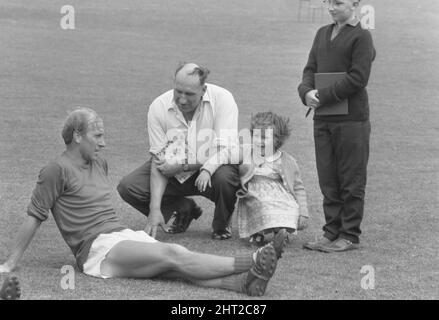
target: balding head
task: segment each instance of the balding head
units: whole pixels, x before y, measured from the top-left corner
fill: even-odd
[[[188,63],[184,62],[186,63],[181,63],[177,68],[175,74],[175,80],[180,79],[178,80],[182,80],[184,79],[188,80],[188,77],[197,77],[200,85],[204,86],[208,75],[209,75],[210,71],[206,68],[198,65],[194,63]]]
[[[197,64],[193,63],[182,63],[177,69],[176,73],[181,72],[186,74],[190,74],[194,72],[195,68],[199,68],[199,66]]]
[[[209,71],[207,68],[201,67],[194,63],[182,63],[177,69],[175,73],[174,84],[174,101],[182,113],[190,117],[192,116],[196,109],[200,104],[207,89],[207,85],[205,83]]]

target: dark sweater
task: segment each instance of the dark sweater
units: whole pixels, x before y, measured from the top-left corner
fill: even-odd
[[[349,114],[345,115],[319,116],[314,116],[314,120],[333,121],[363,121],[369,119],[369,106],[366,88],[371,70],[371,66],[376,54],[371,35],[369,31],[362,29],[361,24],[359,23],[355,26],[347,24],[333,40],[330,40],[333,28],[335,24],[324,26],[318,30],[310,52],[307,64],[304,69],[302,81],[298,88],[299,94],[304,105],[306,93],[314,89],[314,73],[341,72],[348,72],[344,79],[318,91],[319,98],[321,105],[324,105],[348,99],[348,106]]]

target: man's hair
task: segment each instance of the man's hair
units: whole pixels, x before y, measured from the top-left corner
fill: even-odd
[[[64,141],[67,146],[73,141],[73,134],[75,130],[82,135],[85,135],[87,132],[89,124],[96,121],[98,117],[97,113],[93,110],[89,108],[83,107],[78,107],[69,114],[64,122],[64,126],[62,132],[62,136]]]
[[[250,128],[252,135],[255,128],[273,128],[273,135],[274,139],[273,144],[274,150],[277,151],[284,143],[291,133],[291,128],[289,122],[290,121],[288,117],[279,116],[273,112],[270,111],[266,112],[260,112],[255,115],[251,117],[251,126]]]
[[[186,74],[189,75],[196,75],[199,77],[200,85],[205,85],[207,78],[210,72],[210,70],[205,67],[199,66],[197,66],[191,71]],[[176,76],[181,69],[189,63],[185,62],[181,62],[178,66],[175,72],[174,77]]]

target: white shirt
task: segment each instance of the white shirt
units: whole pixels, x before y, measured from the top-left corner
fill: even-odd
[[[174,91],[170,90],[155,99],[149,107],[148,116],[148,130],[150,149],[150,153],[155,154],[159,153],[165,146],[168,141],[172,141],[175,137],[186,140],[188,145],[188,160],[189,164],[205,164],[202,168],[209,171],[212,175],[219,166],[227,162],[227,157],[216,157],[216,151],[218,146],[229,148],[236,144],[238,135],[238,107],[232,95],[228,90],[212,84],[206,84],[207,88],[205,93],[202,98],[202,102],[196,110],[191,122],[187,123],[174,101]],[[210,159],[209,163],[205,162]]]

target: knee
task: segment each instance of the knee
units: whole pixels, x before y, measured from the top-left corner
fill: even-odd
[[[212,187],[217,188],[223,189],[225,187],[233,191],[234,192],[238,189],[240,181],[239,178],[238,171],[236,166],[228,165],[223,165],[215,172],[212,178]]]
[[[329,185],[322,185],[321,188],[322,193],[326,199],[327,199],[332,202],[337,202],[341,201],[340,192],[335,186]]]
[[[176,206],[177,204],[179,211],[184,212],[188,212],[192,210],[196,205],[195,201],[194,200],[189,198],[184,197],[174,202]]]
[[[365,189],[364,187],[360,185],[361,186],[351,186],[347,188],[344,188],[341,193],[341,197],[342,197],[344,201],[348,201],[352,199],[364,199],[365,195]]]
[[[122,199],[126,200],[129,196],[130,194],[128,186],[128,182],[126,178],[125,177],[121,179],[121,180],[117,186],[117,190]]]
[[[179,270],[181,266],[185,263],[188,258],[190,251],[186,248],[181,245],[172,243],[173,244],[168,244],[167,248],[166,249],[165,255],[167,258],[171,268],[174,270]]]
[[[177,244],[170,244],[168,247],[168,248],[167,252],[169,256],[177,260],[179,260],[185,257],[190,252],[188,249],[181,245]]]

